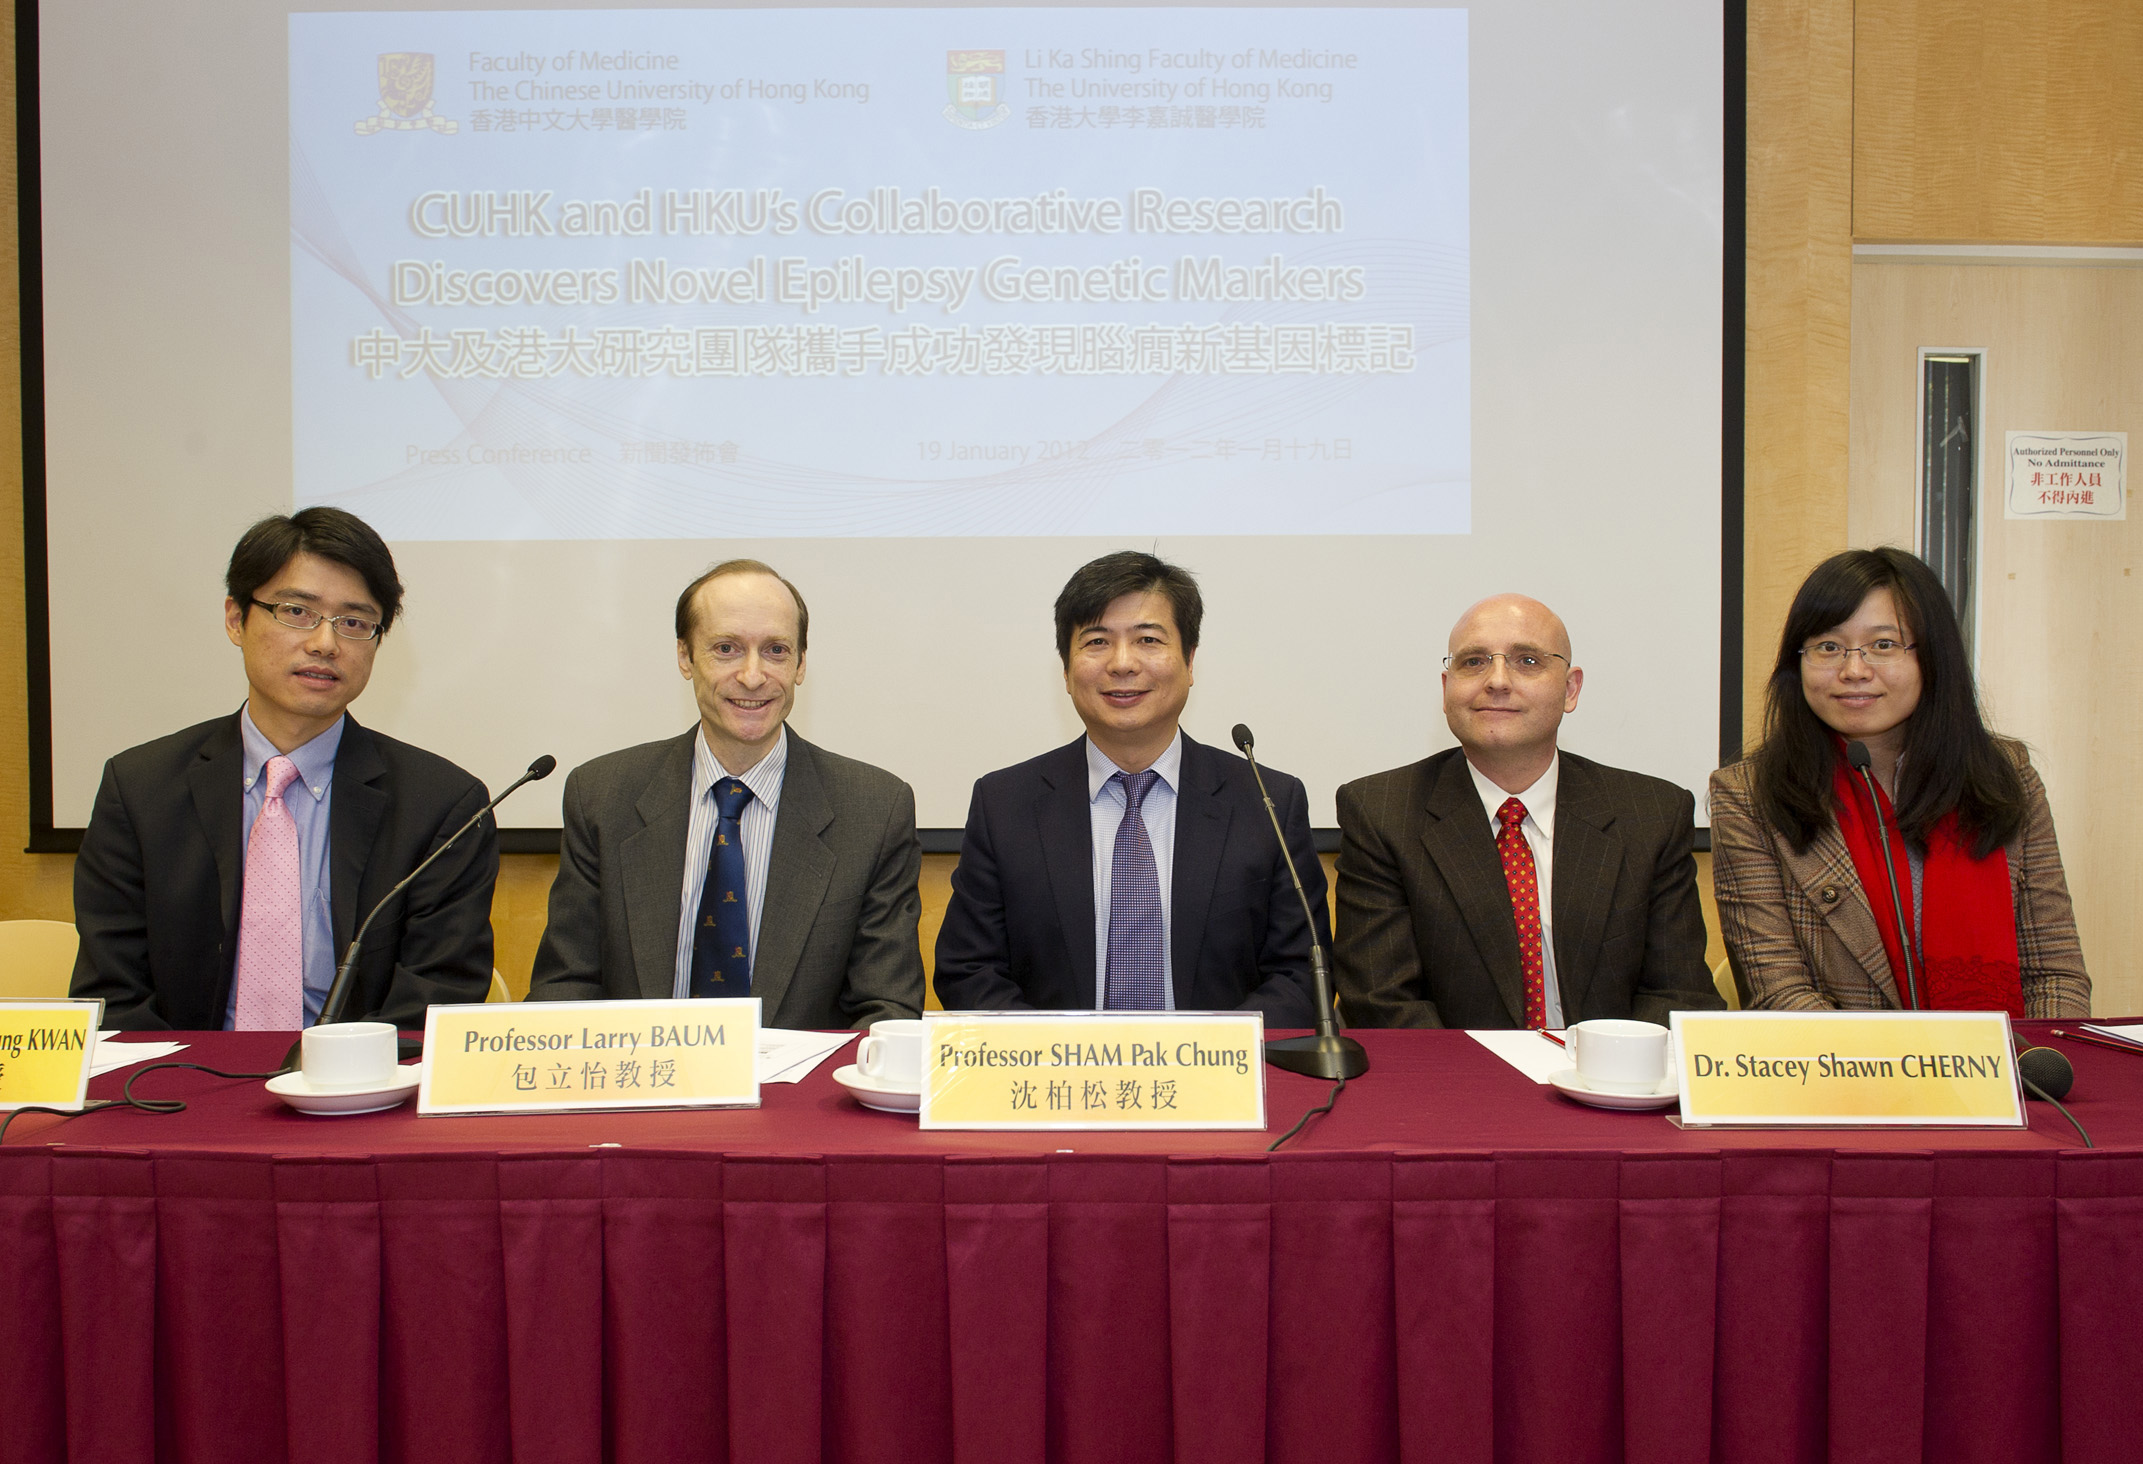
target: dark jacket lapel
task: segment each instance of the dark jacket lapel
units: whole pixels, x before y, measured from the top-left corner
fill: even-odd
[[[1068,988],[1059,992],[1057,1000],[1068,1007],[1092,1007],[1096,954],[1094,940],[1095,909],[1092,864],[1092,832],[1084,737],[1043,760],[1034,812],[1044,864],[1065,939]]]
[[[637,984],[643,998],[664,999],[673,995],[686,841],[689,826],[691,778],[697,727],[673,741],[638,796],[635,806],[644,826],[621,842],[621,858],[624,896]]]
[[[388,791],[379,786],[388,771],[372,734],[347,715],[336,754],[330,817],[331,908],[335,953],[338,966],[363,914],[358,905],[363,895],[375,899],[411,871],[387,870],[376,894],[362,889],[366,868],[389,801]]]
[[[1430,790],[1428,806],[1430,821],[1422,834],[1424,844],[1461,913],[1482,962],[1496,986],[1515,1025],[1524,1021],[1523,977],[1513,909],[1499,855],[1463,752],[1453,751]]]
[[[1594,973],[1624,855],[1622,844],[1612,831],[1616,811],[1605,798],[1590,764],[1566,754],[1560,758],[1553,839],[1553,945],[1564,1023],[1579,1021]]]
[[[1206,918],[1215,890],[1233,810],[1218,796],[1225,780],[1220,755],[1185,735],[1176,796],[1175,836],[1172,869],[1170,952],[1172,979],[1177,1006],[1186,1007],[1193,1003],[1199,956],[1204,947]]]
[[[831,879],[837,859],[820,837],[836,816],[813,747],[791,731],[788,735],[788,758],[782,781],[759,932],[752,960],[752,991],[762,999],[766,1023],[772,1026]]]
[[[217,868],[221,917],[224,935],[224,976],[235,961],[242,888],[242,861],[241,854],[243,753],[238,721],[235,713],[201,748],[187,775],[191,797]]]

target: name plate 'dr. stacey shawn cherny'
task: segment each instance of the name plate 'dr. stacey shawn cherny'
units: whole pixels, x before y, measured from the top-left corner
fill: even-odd
[[[1254,1012],[926,1013],[919,1124],[923,1128],[1003,1130],[1262,1130],[1265,1126],[1262,1013]]]
[[[1680,1071],[1682,1124],[1752,1126],[2024,1127],[2026,1122],[2008,1018],[2004,1012],[1674,1012],[1671,1019]]]
[[[103,1005],[101,999],[0,1000],[0,1112],[28,1106],[74,1110],[83,1108]]]
[[[423,1114],[758,1106],[756,1054],[762,1002],[746,998],[512,1003],[432,1006],[428,1011],[418,1109]]]

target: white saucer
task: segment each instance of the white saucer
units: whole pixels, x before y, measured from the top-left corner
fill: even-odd
[[[921,1090],[893,1086],[862,1074],[855,1064],[837,1068],[831,1076],[864,1106],[881,1112],[913,1114],[920,1110]]]
[[[285,1073],[266,1081],[266,1088],[291,1107],[303,1113],[330,1115],[351,1115],[384,1111],[400,1105],[417,1089],[421,1080],[421,1064],[397,1067],[394,1079],[382,1086],[357,1089],[318,1089],[308,1084],[301,1071]]]
[[[1675,1106],[1679,1100],[1678,1075],[1670,1073],[1653,1092],[1634,1094],[1603,1091],[1586,1085],[1573,1068],[1565,1068],[1552,1073],[1548,1082],[1566,1096],[1587,1105],[1608,1109],[1646,1111],[1659,1110]]]

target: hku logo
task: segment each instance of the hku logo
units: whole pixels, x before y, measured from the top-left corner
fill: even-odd
[[[445,135],[457,132],[458,122],[433,114],[435,59],[431,53],[387,53],[377,56],[380,113],[357,121],[354,128],[359,135],[370,135],[382,130],[403,131],[431,130]]]
[[[1003,78],[1005,70],[1005,51],[1001,50],[956,50],[947,52],[947,75],[949,102],[943,114],[948,121],[970,130],[981,130],[996,126],[1010,116],[1010,108],[1003,100]]]

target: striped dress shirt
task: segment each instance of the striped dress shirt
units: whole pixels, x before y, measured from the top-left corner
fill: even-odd
[[[691,996],[694,927],[712,853],[714,832],[719,816],[712,790],[715,783],[730,776],[712,753],[702,727],[695,740],[690,806],[672,994],[679,999]],[[754,766],[736,777],[754,793],[739,819],[746,869],[748,923],[751,951],[756,956],[772,846],[788,752],[788,736],[785,726],[774,748]]]

